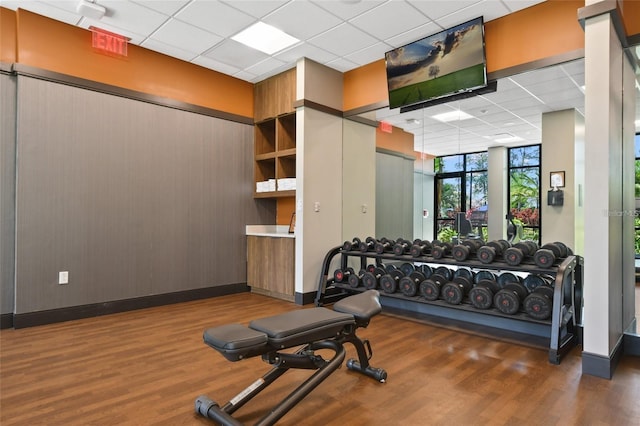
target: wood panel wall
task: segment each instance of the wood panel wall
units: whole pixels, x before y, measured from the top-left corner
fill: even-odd
[[[16,314],[246,282],[246,240],[244,229],[247,223],[273,223],[275,215],[273,203],[254,201],[252,197],[253,126],[246,125],[23,76],[18,76],[17,183]],[[59,271],[69,271],[69,285],[57,284]]]
[[[13,280],[15,259],[14,254],[15,232],[15,163],[16,153],[15,149],[16,91],[15,77],[0,72],[0,314],[12,312],[14,296],[14,289]]]

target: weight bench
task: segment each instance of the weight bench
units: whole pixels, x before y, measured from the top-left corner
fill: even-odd
[[[224,425],[243,425],[230,415],[290,369],[306,369],[317,370],[259,421],[256,425],[273,425],[340,366],[345,357],[344,341],[353,344],[358,354],[358,359],[349,359],[346,364],[348,369],[362,373],[384,383],[387,377],[386,370],[370,367],[369,362],[372,352],[369,342],[356,336],[356,329],[368,326],[371,318],[381,312],[378,290],[370,290],[347,297],[335,303],[332,310],[321,307],[297,310],[274,316],[251,321],[248,327],[238,324],[229,324],[205,330],[203,337],[205,343],[222,354],[227,359],[233,362],[258,355],[273,368],[233,398],[222,407],[214,401],[203,395],[195,400],[195,412]],[[327,349],[335,352],[329,361],[314,353],[320,349]],[[280,350],[303,345],[292,353]]]

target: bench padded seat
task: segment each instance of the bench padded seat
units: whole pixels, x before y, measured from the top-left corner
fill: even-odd
[[[206,344],[223,354],[229,361],[235,361],[264,353],[267,349],[267,335],[261,332],[250,329],[240,324],[230,324],[211,328],[204,331],[203,339]]]
[[[353,315],[333,311],[325,308],[317,307],[318,308],[301,309],[274,316],[251,321],[249,325],[251,329],[263,332],[268,336],[269,345],[278,348],[285,348],[335,337],[345,326],[355,324]]]

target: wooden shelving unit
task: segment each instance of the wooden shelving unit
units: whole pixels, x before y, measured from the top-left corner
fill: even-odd
[[[254,198],[274,198],[295,196],[295,190],[278,190],[277,183],[279,179],[296,177],[296,115],[293,105],[295,98],[296,70],[292,69],[257,84],[255,90],[255,131],[254,180],[256,184],[254,188]],[[274,180],[276,186],[273,191],[258,191],[257,186],[259,182],[269,181],[270,179]]]

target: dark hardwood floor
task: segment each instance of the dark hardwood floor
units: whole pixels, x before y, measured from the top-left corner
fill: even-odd
[[[0,425],[206,425],[212,422],[194,414],[194,399],[203,393],[223,404],[267,371],[269,367],[258,357],[232,363],[201,342],[204,328],[234,322],[246,323],[253,319],[302,308],[291,303],[248,293],[17,330],[9,329],[0,331]],[[373,349],[372,365],[388,370],[388,381],[382,384],[342,367],[303,400],[278,423],[286,425],[640,425],[640,357],[623,357],[611,381],[581,374],[580,347],[575,348],[557,365],[549,364],[547,350],[492,339],[409,320],[392,315],[383,314],[374,318],[368,329],[358,331],[360,336],[370,339]],[[306,371],[290,371],[234,414],[241,421],[252,424],[310,373]],[[347,357],[356,356],[353,347],[347,343]]]

